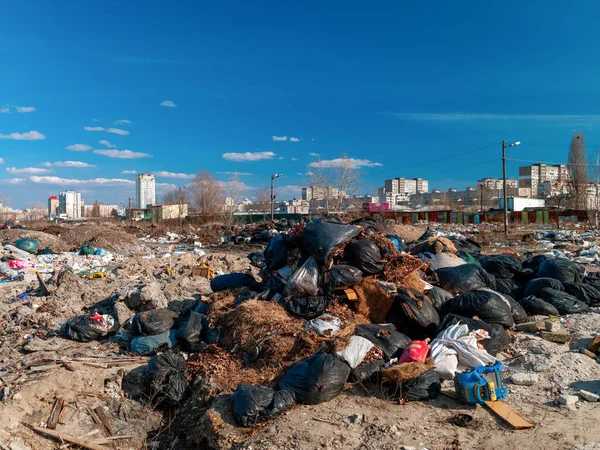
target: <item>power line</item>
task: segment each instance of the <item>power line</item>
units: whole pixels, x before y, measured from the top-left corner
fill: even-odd
[[[547,164],[562,165],[569,166],[567,165],[587,166],[591,166],[595,167],[599,165],[600,164],[571,164],[563,162],[551,162],[545,161],[547,162],[542,163],[538,160],[526,160],[510,158],[506,158],[507,160],[521,162],[528,162],[537,164]]]
[[[492,162],[498,161],[502,158],[495,158],[489,160],[473,163],[466,165],[455,167],[439,171],[423,174],[423,176],[433,175],[446,172],[463,169],[480,165],[486,164]]]

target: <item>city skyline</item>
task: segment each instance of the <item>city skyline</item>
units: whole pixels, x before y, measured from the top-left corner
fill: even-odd
[[[135,190],[131,172],[155,174],[158,199],[165,190],[186,184],[199,169],[207,169],[226,185],[231,172],[239,172],[248,196],[268,186],[271,173],[283,173],[277,184],[279,198],[299,198],[313,164],[335,165],[344,153],[364,172],[361,193],[376,193],[382,181],[399,175],[429,179],[431,189],[472,186],[479,177],[501,177],[500,140],[522,141],[520,148],[508,150],[508,173],[517,178],[519,166],[531,162],[565,163],[572,131],[584,130],[590,152],[600,144],[600,116],[595,112],[600,96],[595,78],[600,62],[595,56],[599,32],[593,21],[600,11],[600,5],[586,0],[574,7],[555,1],[552,6],[510,1],[497,5],[469,1],[459,4],[439,4],[433,11],[423,3],[366,5],[356,2],[284,4],[266,1],[261,6],[237,1],[232,5],[169,5],[156,1],[119,3],[120,20],[105,26],[116,6],[109,1],[100,6],[67,0],[58,5],[26,0],[6,5],[0,35],[7,44],[0,49],[5,65],[0,77],[0,190],[15,207],[25,207],[63,189],[77,189],[86,197],[112,203],[126,203]],[[499,23],[507,24],[500,37],[490,31]],[[576,57],[578,70],[571,70]]]

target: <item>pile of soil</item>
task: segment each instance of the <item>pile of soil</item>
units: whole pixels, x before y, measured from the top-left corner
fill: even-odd
[[[70,250],[68,245],[58,237],[44,232],[31,230],[13,229],[2,229],[0,232],[0,242],[14,245],[17,240],[23,238],[30,238],[38,240],[40,243],[40,249],[48,247],[57,252]]]
[[[62,236],[65,243],[70,246],[71,250],[79,249],[83,244],[103,248],[111,252],[117,253],[126,256],[134,256],[147,254],[148,250],[135,236],[126,232],[123,228],[110,223],[103,223],[102,225],[96,224],[83,224],[74,226],[66,231]]]

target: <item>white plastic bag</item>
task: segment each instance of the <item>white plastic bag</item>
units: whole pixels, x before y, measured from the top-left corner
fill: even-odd
[[[458,367],[458,359],[456,350],[447,347],[435,339],[430,348],[430,357],[435,361],[434,369],[442,379],[453,379]]]
[[[335,355],[344,361],[353,369],[357,367],[361,364],[368,353],[374,345],[367,339],[357,335],[352,336],[347,346],[341,351],[336,352]]]
[[[331,337],[335,336],[341,327],[341,323],[340,319],[328,314],[324,314],[306,323],[306,329],[313,329],[321,336],[327,337]]]

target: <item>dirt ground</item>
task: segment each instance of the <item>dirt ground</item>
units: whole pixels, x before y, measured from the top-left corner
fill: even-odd
[[[0,241],[12,243],[22,237],[32,237],[56,251],[76,250],[83,244],[98,246],[125,256],[109,264],[110,277],[90,280],[70,274],[59,280],[56,275],[45,275],[51,295],[38,295],[39,284],[33,274],[27,274],[24,281],[0,284],[0,449],[54,449],[67,447],[22,425],[45,425],[57,399],[63,399],[66,406],[56,428],[63,434],[104,442],[105,448],[140,449],[236,448],[241,449],[399,449],[459,450],[492,449],[593,449],[579,445],[600,442],[600,430],[594,424],[600,417],[599,404],[580,400],[570,409],[553,404],[558,395],[577,393],[581,388],[600,395],[600,366],[597,361],[579,352],[600,332],[600,307],[584,314],[560,317],[561,326],[571,334],[569,344],[549,343],[533,333],[516,332],[510,350],[499,356],[505,365],[504,378],[510,394],[505,402],[516,412],[536,425],[530,430],[514,431],[483,406],[469,407],[458,402],[450,393],[431,401],[402,404],[382,396],[375,385],[347,384],[343,394],[329,402],[313,406],[298,405],[266,425],[250,430],[235,425],[231,410],[231,388],[217,385],[212,374],[191,378],[192,396],[177,409],[157,411],[143,389],[143,374],[148,358],[129,353],[118,341],[80,343],[52,335],[68,318],[85,312],[129,286],[155,282],[175,311],[212,293],[206,278],[182,276],[193,266],[204,260],[219,273],[246,272],[257,276],[259,270],[249,264],[247,253],[264,249],[261,244],[204,248],[205,257],[190,252],[176,253],[170,244],[141,243],[138,238],[152,233],[147,228],[111,223],[93,223],[68,228],[44,225],[43,230],[0,230]],[[462,229],[484,241],[486,252],[501,253],[525,247],[529,228],[511,231],[512,246],[505,246],[501,231],[480,226],[481,230]],[[393,231],[409,243],[421,236],[428,226],[424,224],[415,226],[395,225]],[[113,435],[127,438],[101,441],[112,434],[95,421],[93,411],[100,406],[111,420]],[[509,377],[518,371],[539,375],[534,386],[516,386]],[[451,422],[460,413],[473,415],[472,425],[462,428]],[[31,292],[32,308],[12,300],[25,290]],[[228,351],[213,355],[216,361],[227,361]],[[246,370],[232,364],[229,370]],[[219,234],[211,229],[209,239]]]

